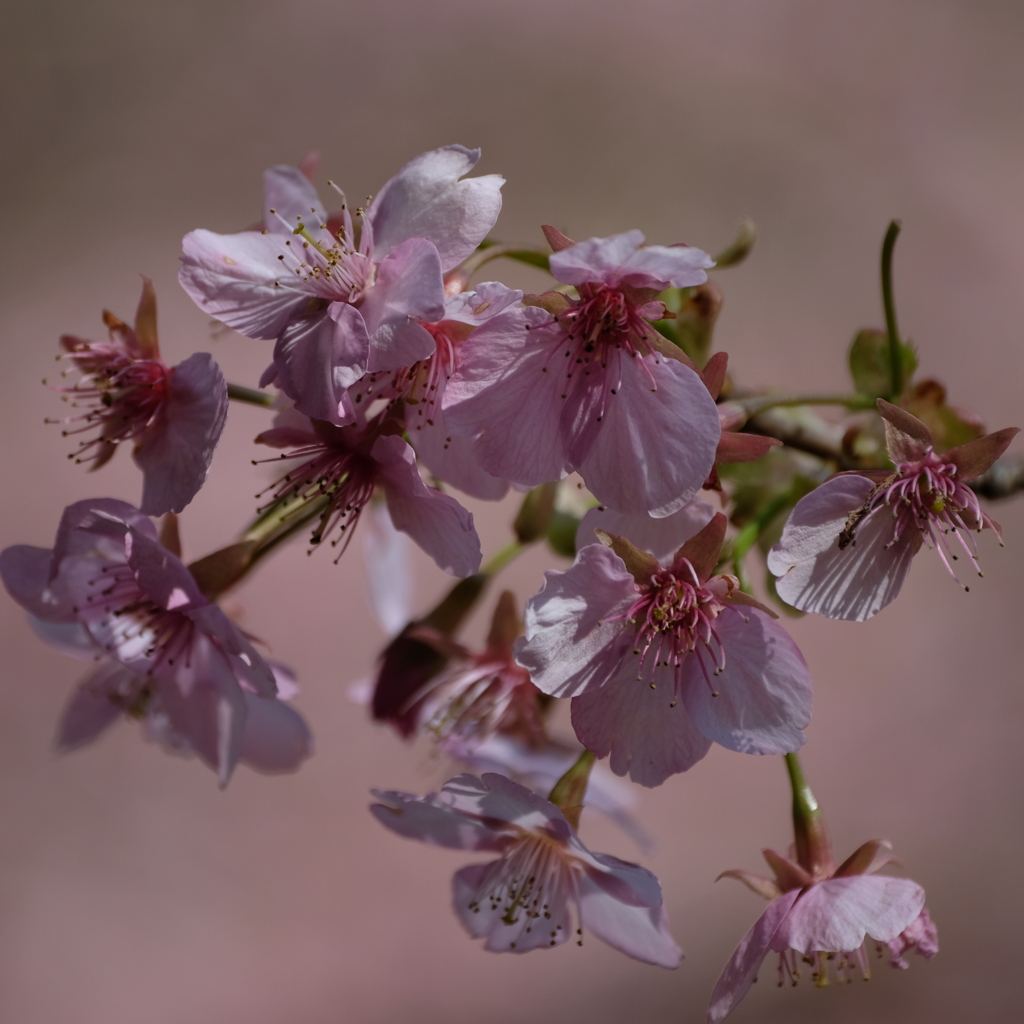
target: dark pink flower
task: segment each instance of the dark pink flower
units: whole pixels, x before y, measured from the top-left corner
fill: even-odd
[[[670,775],[687,770],[705,755],[713,741],[738,752],[764,754],[796,750],[805,742],[802,730],[810,719],[811,683],[806,663],[791,638],[754,599],[739,591],[735,577],[713,575],[726,529],[725,517],[719,513],[702,531],[684,545],[667,568],[619,537],[582,548],[568,572],[547,572],[545,588],[526,604],[526,637],[516,642],[515,654],[540,690],[557,697],[573,697],[572,721],[580,742],[599,757],[610,756],[611,770],[645,786],[658,786]]]
[[[265,174],[265,229],[224,236],[200,229],[184,237],[180,284],[203,310],[248,337],[276,340],[274,360],[260,384],[275,382],[309,417],[341,424],[352,419],[345,390],[367,371],[399,369],[432,355],[434,339],[417,321],[438,321],[444,316],[443,274],[473,252],[498,217],[502,177],[494,175],[460,181],[479,159],[479,151],[450,145],[416,157],[397,173],[366,208],[355,211],[361,223],[358,234],[347,206],[330,221],[312,185],[299,168],[274,167]]]
[[[240,630],[199,589],[188,569],[160,543],[152,522],[131,505],[112,499],[94,499],[73,504],[64,511],[53,551],[19,544],[0,553],[0,576],[10,595],[38,620],[49,639],[92,644],[95,656],[111,659],[92,681],[92,692],[119,693],[123,711],[143,710],[153,696],[173,727],[227,781],[244,748],[249,692],[267,700],[277,693],[274,673]],[[88,734],[85,722],[98,704],[83,697],[83,707],[75,709],[68,735]]]
[[[278,414],[273,428],[258,435],[256,442],[284,450],[280,459],[302,459],[302,464],[288,472],[270,488],[276,501],[296,502],[295,515],[302,505],[328,499],[311,539],[315,545],[334,532],[333,544],[345,547],[364,508],[378,489],[383,493],[393,527],[409,535],[443,570],[457,576],[469,576],[480,567],[481,550],[472,515],[453,498],[423,483],[413,450],[397,433],[401,428],[383,412],[367,422],[358,411],[355,423],[340,427],[322,420],[311,420],[289,407]]]
[[[577,470],[598,500],[616,511],[666,516],[688,503],[711,472],[721,432],[715,402],[685,356],[650,325],[665,314],[657,292],[670,286],[682,287],[702,283],[712,262],[704,252],[690,247],[643,246],[643,234],[632,232],[570,245],[550,257],[554,277],[577,288],[578,300],[553,292],[539,299],[545,306],[507,311],[480,327],[462,344],[460,362],[443,399],[446,419],[451,429],[476,439],[481,464],[491,474],[524,486],[534,486]]]
[[[866,940],[877,942],[879,955],[886,943],[891,950],[893,967],[907,966],[900,959],[901,953],[915,944],[922,955],[930,958],[937,950],[937,934],[924,907],[925,891],[914,881],[873,874],[891,860],[889,843],[875,839],[858,848],[838,869],[832,863],[819,875],[813,875],[798,864],[771,850],[762,851],[775,877],[771,879],[735,869],[720,876],[737,878],[758,894],[772,901],[736,950],[715,986],[708,1012],[708,1024],[717,1024],[731,1012],[750,988],[766,955],[771,951],[779,953],[779,985],[798,981],[801,961],[811,966],[811,978],[820,986],[828,983],[827,966],[831,963],[841,981],[850,980],[858,968],[864,977],[870,976]]]
[[[134,329],[108,312],[103,315],[110,332],[110,342],[94,343],[65,334],[61,339],[65,357],[82,376],[71,386],[56,386],[79,412],[55,422],[63,423],[65,436],[98,431],[80,443],[78,451],[70,456],[96,470],[110,460],[119,444],[132,441],[134,462],[143,470],[143,494],[140,508],[147,516],[182,511],[203,485],[227,416],[228,396],[223,375],[209,353],[196,353],[171,369],[160,358],[156,328],[156,301],[151,282],[145,278]]]
[[[999,535],[999,526],[982,511],[977,497],[967,484],[986,471],[1004,451],[1019,430],[1010,427],[939,454],[935,452],[932,434],[922,422],[906,411],[879,399],[879,409],[885,423],[889,455],[896,468],[893,473],[843,473],[832,478],[797,503],[778,542],[768,554],[768,567],[777,577],[777,593],[793,607],[832,618],[862,621],[874,615],[898,596],[914,556],[925,542],[933,546],[950,572],[957,578],[951,563],[963,556],[980,576],[974,534],[987,527]]]
[[[498,861],[461,868],[453,877],[454,909],[471,936],[484,939],[488,951],[521,953],[556,946],[572,938],[582,945],[584,928],[614,948],[644,962],[675,969],[683,955],[670,936],[659,883],[647,869],[605,854],[590,853],[557,806],[502,776],[488,773],[481,779],[464,774],[447,782],[440,792],[423,797],[397,792],[374,792],[381,802],[370,807],[377,819],[392,831],[433,845],[500,854]]]

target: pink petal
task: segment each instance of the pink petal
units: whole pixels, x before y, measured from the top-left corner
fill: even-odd
[[[274,672],[245,636],[216,604],[210,603],[203,607],[186,609],[185,614],[202,630],[201,639],[214,638],[222,652],[228,656],[233,677],[245,683],[253,691],[262,696],[273,697],[277,692]]]
[[[195,353],[171,370],[168,395],[155,422],[148,427],[134,448],[133,459],[144,473],[143,490],[140,511],[147,515],[157,516],[169,512],[180,513],[203,485],[227,416],[228,400],[226,383],[218,365],[208,353]]]
[[[365,510],[362,517],[366,521],[361,527],[367,590],[376,616],[388,636],[395,636],[412,620],[411,610],[414,585],[409,558],[410,546],[408,537],[394,528],[385,505],[373,501]]]
[[[325,311],[293,320],[278,340],[274,351],[275,381],[278,387],[295,402],[295,409],[311,418],[341,424],[350,420],[346,390],[365,374],[370,350],[370,341],[361,312],[348,303],[335,302]]]
[[[708,1024],[719,1024],[738,1004],[746,994],[756,977],[762,962],[770,948],[774,948],[773,940],[800,893],[798,889],[781,896],[770,904],[737,948],[717,982],[712,994],[707,1017]]]
[[[637,547],[652,554],[662,563],[669,563],[677,550],[688,540],[695,536],[713,518],[714,510],[707,502],[695,499],[667,517],[654,518],[644,513],[622,513],[600,506],[589,509],[584,516],[577,531],[576,544],[578,549],[594,542],[594,529],[600,529],[611,534],[625,537]]]
[[[581,285],[590,282],[598,282],[614,286],[622,281],[622,268],[643,244],[645,240],[643,233],[636,229],[604,238],[594,237],[552,254],[550,258],[551,272],[557,280],[574,285]]]
[[[95,662],[99,652],[96,643],[86,628],[78,621],[68,622],[45,620],[29,614],[27,618],[30,627],[35,634],[54,651],[77,660]]]
[[[56,745],[61,751],[68,751],[93,742],[122,715],[122,709],[110,698],[126,684],[125,692],[138,675],[117,662],[107,661],[100,666],[76,687],[62,713],[58,726]]]
[[[500,189],[505,180],[498,174],[459,181],[478,162],[480,151],[452,145],[419,155],[407,164],[382,187],[367,213],[373,227],[375,259],[379,260],[407,239],[417,237],[427,239],[437,247],[443,271],[450,270],[473,252],[491,229],[501,209]]]
[[[469,850],[500,850],[509,844],[508,832],[494,829],[478,818],[465,815],[456,807],[446,806],[438,800],[438,794],[421,797],[394,791],[374,791],[374,796],[382,802],[370,806],[371,812],[384,826],[400,835],[438,846]]]
[[[284,165],[277,165],[266,170],[263,175],[264,195],[264,227],[272,233],[279,234],[290,233],[300,221],[313,229],[325,225],[327,218],[315,188],[300,168]]]
[[[930,431],[922,421],[905,410],[882,399],[877,399],[878,409],[884,423],[888,453],[894,464],[919,461],[933,446],[935,442]]]
[[[956,465],[959,478],[964,481],[969,481],[980,476],[988,470],[991,466],[1005,451],[1013,439],[1019,432],[1019,428],[1006,428],[950,449],[943,454],[942,459]]]
[[[896,937],[918,917],[924,905],[925,891],[912,880],[875,875],[828,879],[804,891],[772,941],[772,948],[779,951],[791,948],[801,953],[826,952],[849,952],[858,949],[867,935],[879,942],[887,942]]]
[[[460,346],[458,366],[445,388],[443,407],[446,424],[451,431],[470,437],[481,435],[477,443],[481,465],[492,475],[527,487],[561,478],[565,470],[565,455],[559,435],[563,383],[559,373],[547,371],[560,335],[559,327],[544,329],[551,316],[536,306],[506,311],[472,333]]]
[[[491,475],[480,465],[477,445],[470,439],[448,431],[443,412],[438,408],[433,423],[411,426],[408,432],[410,441],[416,452],[420,463],[441,480],[466,494],[483,500],[494,501],[500,500],[508,492],[508,482]],[[407,410],[407,417],[411,419],[414,410]]]
[[[653,690],[648,682],[637,679],[639,656],[626,661],[617,677],[598,690],[575,697],[572,703],[572,723],[578,739],[598,757],[610,756],[609,766],[616,775],[629,775],[633,782],[648,787],[658,786],[670,776],[687,770],[704,757],[712,743],[695,725],[682,701],[675,700],[672,685],[659,685]]]
[[[716,676],[712,674],[714,662],[705,649],[701,653],[707,672],[706,677],[696,653],[687,655],[683,664],[681,698],[697,727],[710,739],[737,752],[760,754],[791,752],[806,742],[802,729],[809,723],[811,711],[811,678],[803,657],[789,634],[764,613],[752,608],[738,610],[726,609],[712,623],[724,650],[725,668]]]
[[[261,772],[275,774],[295,771],[313,752],[313,738],[308,725],[299,713],[278,699],[259,697],[247,691],[244,695],[246,710],[245,723],[240,759]]]
[[[594,377],[581,376],[577,380],[560,420],[569,466],[578,470],[594,496],[602,503],[620,512],[647,513],[660,518],[677,511],[694,497],[712,469],[721,432],[715,403],[697,374],[682,363],[657,356],[631,357],[616,349],[610,353],[603,383],[595,391]],[[600,389],[606,385],[617,393],[604,395]]]
[[[473,524],[473,516],[453,498],[424,484],[417,469],[414,450],[398,436],[383,436],[375,442],[370,454],[380,464],[379,479],[384,490],[389,513],[395,528],[408,534],[428,554],[434,559],[439,568],[456,576],[465,577],[477,572],[481,559],[480,542]]]
[[[199,590],[194,578],[181,561],[161,544],[132,527],[128,530],[125,548],[125,556],[139,586],[155,605],[161,609],[182,611],[207,606],[210,602]]]
[[[683,957],[683,953],[670,935],[666,911],[660,901],[655,906],[637,906],[624,904],[598,886],[592,878],[585,876],[578,883],[581,921],[586,935],[587,929],[612,947],[640,961],[675,970]]]
[[[499,282],[491,281],[477,284],[472,291],[461,292],[446,299],[444,319],[474,325],[481,325],[506,309],[517,305],[523,300],[523,291],[516,289],[511,289]]]
[[[561,697],[570,697],[602,687],[616,675],[633,642],[632,631],[623,620],[637,594],[635,583],[620,558],[603,545],[594,544],[583,548],[568,572],[546,572],[542,591],[528,601],[525,612],[525,636],[515,642],[514,651],[516,661],[529,671],[532,680],[544,693]]]
[[[61,588],[51,588],[50,581],[53,554],[50,550],[27,545],[15,545],[0,551],[0,578],[11,597],[31,614],[41,620],[57,621],[73,619],[74,613],[71,608],[73,601],[64,596]]]
[[[179,281],[184,290],[203,311],[248,337],[260,339],[276,339],[292,319],[302,313],[315,290],[303,277],[286,270],[278,257],[284,250],[279,236],[254,231],[223,236],[201,229],[189,233],[183,240],[182,266],[179,271]]]
[[[893,522],[891,512],[883,505],[864,518],[856,529],[854,542],[842,549],[837,545],[850,513],[862,506],[874,489],[874,482],[858,475],[836,476],[799,501],[789,518],[779,542],[769,551],[768,569],[779,577],[775,586],[781,598],[800,610],[821,614],[830,618],[862,621],[876,614],[897,596],[921,542],[917,531],[905,532],[899,542],[892,544]]]

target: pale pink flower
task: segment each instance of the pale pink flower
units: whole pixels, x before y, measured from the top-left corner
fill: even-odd
[[[544,589],[526,604],[526,637],[516,642],[515,654],[540,690],[557,697],[573,697],[572,722],[580,742],[599,757],[610,756],[611,770],[645,786],[658,786],[670,775],[689,769],[707,753],[713,741],[738,752],[762,754],[792,751],[802,746],[811,708],[811,683],[806,663],[790,636],[772,620],[772,613],[740,590],[734,577],[713,575],[726,530],[726,518],[718,513],[701,532],[685,544],[667,568],[619,537],[582,548],[568,572],[548,572]]]
[[[151,281],[145,278],[134,329],[106,311],[103,319],[110,332],[110,342],[92,343],[67,334],[61,337],[64,356],[82,376],[71,386],[54,385],[78,412],[55,422],[63,424],[65,436],[98,431],[80,443],[78,450],[70,456],[96,470],[110,460],[120,443],[132,442],[134,462],[143,470],[143,492],[140,508],[147,516],[182,511],[203,485],[227,416],[227,387],[219,367],[208,353],[196,353],[174,367],[168,367],[160,357],[156,327],[156,301]]]
[[[799,609],[837,619],[863,621],[879,611],[897,597],[915,555],[926,542],[934,547],[947,569],[957,578],[951,563],[963,556],[980,576],[974,534],[987,527],[999,536],[999,526],[983,512],[968,482],[984,473],[1007,447],[1018,430],[1010,427],[939,454],[927,427],[910,413],[880,399],[878,404],[885,426],[889,455],[896,468],[894,472],[844,473],[834,477],[797,502],[779,541],[768,554],[768,568],[778,577],[776,589],[784,601]]]
[[[471,936],[484,939],[488,951],[521,953],[555,946],[574,938],[581,945],[585,929],[614,948],[641,961],[674,969],[683,956],[670,935],[659,883],[653,874],[642,867],[605,854],[593,854],[583,845],[560,809],[552,803],[500,775],[487,773],[481,779],[465,774],[446,782],[440,792],[423,797],[397,792],[374,792],[380,802],[370,808],[379,821],[394,832],[438,846],[500,854],[498,861],[464,867],[453,876],[454,910]]]
[[[339,219],[329,219],[313,187],[301,170],[281,165],[266,172],[264,230],[222,235],[200,229],[185,236],[183,263],[179,276],[183,288],[205,312],[249,337],[276,340],[273,363],[260,384],[275,382],[308,416],[341,424],[351,419],[345,390],[367,371],[398,369],[431,356],[435,341],[418,321],[439,321],[444,315],[443,274],[471,254],[489,231],[500,211],[502,178],[496,175],[460,180],[478,161],[480,152],[450,145],[415,157],[388,182],[365,210],[356,210],[361,222],[358,234],[346,203]]]
[[[708,1024],[717,1024],[731,1012],[750,988],[766,955],[772,950],[779,954],[778,985],[798,980],[801,961],[811,966],[811,978],[820,986],[828,983],[827,967],[831,963],[841,982],[850,980],[858,968],[865,978],[870,975],[866,940],[875,940],[880,955],[884,944],[889,944],[893,967],[907,966],[899,960],[901,953],[915,944],[922,955],[930,958],[937,950],[937,935],[924,907],[925,892],[915,881],[873,874],[892,860],[888,852],[892,847],[883,840],[873,840],[860,847],[839,868],[829,865],[819,878],[771,849],[763,853],[775,877],[771,879],[735,869],[720,876],[737,878],[758,894],[772,901],[736,950],[715,986],[708,1012]]]
[[[53,551],[19,544],[0,553],[0,577],[11,596],[45,626],[41,627],[51,640],[81,646],[87,636],[97,656],[111,659],[93,682],[93,690],[119,694],[126,710],[144,708],[151,694],[157,695],[159,709],[226,783],[242,752],[248,711],[247,691],[267,700],[276,694],[275,675],[244,634],[201,592],[187,568],[161,544],[151,521],[131,505],[112,499],[94,499],[73,504],[64,511]],[[71,735],[83,733],[88,709],[82,707],[72,717]]]
[[[598,501],[617,511],[666,516],[688,503],[712,470],[721,432],[714,400],[684,355],[651,326],[665,311],[656,294],[671,285],[681,287],[702,283],[712,262],[701,250],[688,247],[644,246],[641,232],[632,232],[572,245],[551,255],[551,271],[557,279],[577,287],[578,300],[554,292],[536,299],[545,305],[507,311],[480,327],[461,345],[459,366],[449,382],[443,403],[447,422],[454,431],[476,438],[481,465],[491,474],[523,486],[534,486],[577,470]]]
[[[589,509],[584,515],[577,530],[576,539],[577,550],[595,542],[596,530],[624,537],[641,550],[651,554],[661,562],[670,561],[682,545],[693,537],[711,521],[715,513],[711,505],[701,499],[695,499],[667,517],[655,518],[643,513],[621,513],[600,505]]]
[[[393,527],[411,537],[445,572],[464,577],[478,570],[482,553],[472,517],[454,498],[426,485],[420,477],[413,449],[396,433],[402,428],[384,412],[368,421],[357,412],[355,423],[340,427],[322,420],[311,420],[291,408],[279,411],[272,428],[258,435],[257,442],[283,450],[280,459],[302,459],[302,464],[288,472],[270,488],[276,501],[297,504],[293,514],[299,514],[300,507],[326,497],[328,501],[311,536],[314,545],[335,532],[332,544],[344,550],[364,509],[378,489],[383,493]]]

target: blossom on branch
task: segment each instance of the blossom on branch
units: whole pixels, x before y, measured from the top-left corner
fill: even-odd
[[[982,475],[1008,447],[1018,428],[1004,429],[937,454],[931,432],[917,417],[879,398],[878,407],[885,424],[888,452],[896,471],[840,473],[798,501],[768,559],[768,569],[778,577],[776,586],[779,597],[798,609],[837,619],[862,621],[873,616],[898,596],[914,556],[926,542],[934,547],[947,569],[960,582],[951,563],[963,556],[980,576],[974,535],[986,528],[1000,536],[999,526],[984,513],[968,482]]]
[[[219,367],[208,353],[196,353],[174,367],[168,367],[160,357],[156,326],[156,301],[152,283],[145,277],[133,328],[105,310],[103,317],[110,334],[110,342],[94,343],[66,334],[60,338],[64,356],[82,376],[71,386],[54,385],[76,409],[86,410],[53,422],[63,424],[65,437],[97,430],[98,434],[80,442],[78,450],[69,457],[96,470],[109,461],[120,443],[133,442],[133,459],[143,472],[143,492],[140,508],[147,516],[182,511],[203,485],[225,422],[228,404],[227,387]]]
[[[243,752],[249,703],[246,692],[268,701],[276,696],[275,674],[249,641],[214,602],[202,594],[189,570],[160,542],[152,522],[131,505],[114,499],[93,499],[72,504],[64,512],[52,551],[20,544],[0,552],[0,576],[10,595],[43,625],[44,634],[52,638],[69,637],[79,646],[92,644],[96,659],[110,659],[92,680],[91,693],[118,694],[110,706],[143,715],[151,698],[174,732],[186,737],[192,749],[216,770],[225,785]],[[69,735],[88,731],[82,720],[88,710],[84,706],[73,711]]]
[[[355,423],[343,426],[308,418],[291,407],[279,411],[272,428],[257,435],[256,442],[283,450],[280,460],[304,460],[271,486],[275,502],[294,505],[293,516],[323,500],[324,504],[312,536],[314,546],[335,532],[331,544],[345,550],[358,519],[378,488],[383,493],[394,528],[409,535],[444,571],[463,578],[478,570],[482,554],[472,515],[453,498],[425,484],[420,476],[413,449],[399,436],[400,426],[384,412],[367,421],[357,410]]]
[[[699,249],[683,246],[645,246],[639,230],[576,244],[549,230],[560,249],[549,258],[554,277],[577,288],[578,299],[554,291],[530,300],[537,304],[503,313],[476,330],[461,346],[459,366],[448,384],[443,404],[447,423],[455,431],[477,439],[480,462],[494,476],[532,487],[577,470],[598,501],[617,511],[668,516],[694,497],[711,471],[721,433],[715,402],[687,357],[651,325],[666,313],[657,293],[670,286],[681,287],[702,283],[713,261]]]
[[[779,954],[778,984],[798,983],[801,961],[810,966],[812,979],[820,987],[828,984],[828,967],[831,963],[840,981],[850,981],[858,969],[866,979],[870,974],[866,940],[875,940],[879,956],[888,945],[893,967],[906,968],[901,954],[912,947],[928,959],[938,951],[936,930],[924,908],[925,890],[911,880],[873,874],[892,860],[891,847],[885,840],[872,840],[858,848],[838,869],[832,864],[816,874],[770,849],[762,851],[774,875],[771,879],[741,870],[726,871],[720,877],[734,877],[771,902],[734,953],[714,988],[708,1014],[708,1024],[718,1024],[737,1006],[755,980],[762,961],[771,950]]]
[[[645,786],[657,786],[672,774],[685,771],[706,755],[713,741],[738,752],[764,754],[791,751],[801,747],[811,710],[811,681],[805,661],[790,636],[773,621],[773,614],[739,589],[735,577],[714,574],[725,534],[726,518],[718,513],[704,529],[681,547],[668,567],[619,537],[605,536],[605,543],[585,546],[568,572],[547,572],[545,587],[526,604],[526,637],[516,642],[515,654],[540,690],[556,697],[573,697],[572,722],[580,742],[600,757],[609,756],[611,770]]]
[[[184,289],[205,312],[250,338],[275,340],[274,361],[261,380],[261,387],[274,382],[310,417],[340,424],[352,419],[345,390],[368,371],[393,370],[430,357],[435,341],[419,321],[435,322],[444,317],[443,273],[465,259],[485,237],[500,212],[502,178],[497,175],[461,180],[477,162],[481,152],[449,145],[414,158],[384,185],[377,197],[353,217],[344,198],[340,217],[329,218],[312,185],[299,169],[280,165],[265,172],[265,229],[223,236],[201,229],[186,235],[179,279]]]
[[[371,806],[372,813],[387,829],[436,846],[500,854],[498,861],[467,866],[453,876],[454,910],[471,937],[484,939],[488,951],[521,953],[556,946],[572,938],[582,945],[585,929],[614,948],[641,961],[674,969],[683,957],[670,934],[657,877],[642,867],[605,854],[592,854],[581,842],[563,812],[551,802],[499,774],[487,773],[480,779],[468,774],[451,779],[439,792],[423,797],[397,792],[374,792],[380,802]]]

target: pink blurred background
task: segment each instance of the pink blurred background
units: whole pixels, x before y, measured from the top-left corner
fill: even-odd
[[[100,493],[137,501],[141,482],[126,453],[93,478],[63,459],[69,445],[41,421],[59,405],[37,382],[52,369],[59,333],[101,337],[100,309],[131,315],[143,272],[157,284],[162,343],[169,362],[210,349],[233,381],[254,384],[270,346],[212,330],[175,283],[180,236],[195,227],[234,231],[259,216],[261,169],[321,149],[324,171],[355,197],[374,191],[411,155],[452,141],[485,149],[480,169],[508,177],[499,237],[538,243],[542,220],[581,238],[640,226],[652,240],[724,247],[744,214],[761,228],[753,258],[719,277],[727,297],[717,336],[744,384],[842,389],[846,347],[856,328],[881,321],[876,254],[888,219],[903,218],[895,275],[902,329],[919,344],[923,370],[948,382],[955,402],[981,411],[992,429],[1021,422],[1024,133],[1024,8],[996,0],[738,0],[612,3],[577,0],[471,0],[347,2],[44,0],[7,9],[1,46],[3,226],[0,327],[8,384],[2,408],[4,501],[1,543],[50,544],[62,506]],[[297,545],[275,556],[232,604],[301,678],[299,705],[316,729],[318,753],[295,777],[263,778],[241,768],[225,793],[201,765],[165,756],[123,724],[90,750],[59,758],[50,749],[55,721],[80,668],[41,647],[10,600],[0,600],[5,669],[0,712],[0,1020],[14,1024],[320,1024],[700,1021],[716,974],[762,906],[750,892],[714,877],[726,867],[759,868],[761,846],[786,847],[788,798],[782,762],[715,751],[692,771],[640,796],[638,814],[660,843],[646,863],[660,875],[676,936],[689,955],[677,973],[637,964],[592,941],[522,958],[487,955],[464,935],[449,909],[449,875],[469,858],[408,843],[382,830],[365,810],[370,786],[424,791],[442,782],[447,766],[372,726],[346,696],[350,682],[368,674],[383,637],[368,608],[357,551],[337,567]],[[889,836],[911,875],[927,887],[943,950],[900,975],[880,964],[870,985],[776,991],[771,966],[733,1018],[738,1022],[1020,1020],[1022,636],[1020,614],[1024,505],[993,508],[1008,537],[1005,551],[983,540],[984,579],[965,597],[932,557],[921,557],[899,602],[865,626],[805,619],[791,625],[816,675],[816,708],[804,759],[841,856],[869,837]],[[263,411],[234,407],[207,486],[181,520],[193,557],[224,543],[251,512],[263,475],[248,464]],[[593,847],[635,860],[641,854],[605,821],[584,819],[584,837]],[[553,560],[538,550],[510,569],[507,582],[525,599]],[[476,508],[486,551],[501,543],[511,509]],[[439,572],[417,559],[421,608],[446,586]],[[505,281],[536,287],[529,271],[500,267]]]

